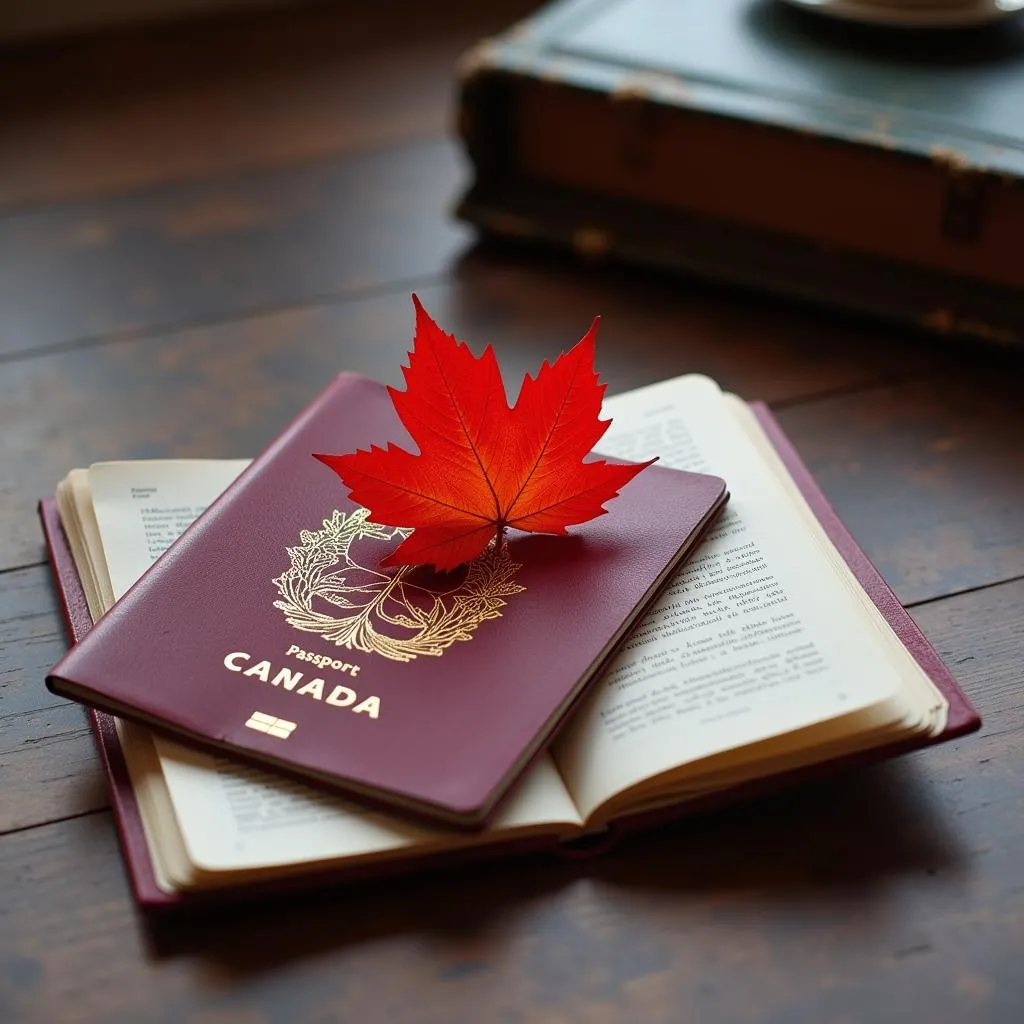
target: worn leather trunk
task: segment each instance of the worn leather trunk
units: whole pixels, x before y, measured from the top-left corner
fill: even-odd
[[[590,258],[614,258],[724,279],[904,320],[934,331],[1015,343],[1024,338],[1024,308],[1015,295],[1024,284],[1019,242],[1024,233],[1024,21],[1013,19],[980,28],[924,32],[848,25],[765,0],[564,0],[469,51],[461,65],[458,124],[475,176],[456,213],[486,231],[566,246]]]

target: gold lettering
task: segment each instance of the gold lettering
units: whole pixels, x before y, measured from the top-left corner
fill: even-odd
[[[353,709],[353,713],[368,713],[371,718],[376,719],[379,717],[380,705],[380,699],[376,696],[370,696],[363,701]]]
[[[349,688],[338,684],[327,698],[327,703],[331,704],[335,706],[344,707],[348,706],[354,702],[357,696],[355,692]]]
[[[271,669],[270,661],[262,661],[242,672],[246,676],[254,676],[259,678],[264,682],[268,682]]]
[[[224,655],[223,664],[228,670],[258,679],[265,683],[320,701],[324,701],[336,707],[349,708],[353,713],[364,714],[375,720],[380,717],[381,701],[378,696],[371,696],[361,700],[352,688],[342,685],[334,685],[329,694],[325,698],[326,681],[318,676],[303,683],[304,671],[281,668],[275,672],[270,660],[260,660],[246,667],[244,663],[252,661],[253,655],[246,652],[237,651]],[[306,656],[306,660],[314,663],[322,656],[330,668],[356,675],[360,666],[345,662],[328,659],[324,656],[313,655],[295,648],[295,657]],[[293,653],[290,647],[288,653]]]
[[[320,678],[316,678],[305,684],[301,689],[296,692],[300,695],[305,694],[311,695],[315,699],[322,700],[323,696],[324,680]]]
[[[294,658],[312,663],[317,669],[329,668],[335,671],[347,673],[354,677],[359,674],[360,666],[337,659],[332,658],[331,655],[314,653],[302,649],[293,643],[287,649],[285,654]]]
[[[277,686],[283,684],[284,689],[291,691],[301,680],[304,674],[300,671],[293,671],[287,668],[282,668],[271,681],[271,685]]]

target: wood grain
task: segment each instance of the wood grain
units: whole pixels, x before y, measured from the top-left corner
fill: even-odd
[[[0,482],[0,568],[29,564],[43,558],[33,506],[70,468],[103,459],[169,456],[243,456],[255,454],[338,371],[348,368],[391,383],[400,383],[399,367],[411,342],[412,319],[407,287],[354,301],[303,307],[147,338],[114,339],[100,346],[9,362],[0,376],[0,451],[14,472]],[[943,364],[945,354],[895,333],[869,331],[862,323],[837,324],[825,314],[811,315],[772,301],[750,297],[740,303],[729,291],[582,266],[563,259],[536,260],[517,248],[483,247],[465,254],[446,283],[418,288],[438,322],[476,344],[494,343],[510,386],[574,342],[598,312],[603,315],[597,362],[612,393],[684,372],[704,372],[744,395],[778,401],[847,388]]]
[[[412,140],[442,137],[448,131],[457,57],[478,39],[508,25],[534,5],[527,0],[438,0],[428,5],[411,0],[380,0],[372,4],[337,4],[313,9],[280,11],[132,31],[5,52],[0,75],[0,207],[72,199],[100,192],[135,190],[154,184],[230,174],[235,171],[289,164]]]
[[[83,707],[65,703],[35,711],[3,716],[0,737],[0,772],[3,776],[3,799],[0,803],[0,834],[103,809],[109,806],[109,795]],[[45,691],[42,674],[30,677],[33,689]]]
[[[8,939],[0,961],[0,1006],[24,1020],[145,1019],[156,1004],[165,1019],[214,1019],[229,1006],[234,1019],[315,1021],[340,1001],[359,1019],[405,1021],[750,1019],[781,1022],[939,1020],[1010,1021],[1024,993],[1018,958],[1024,943],[1024,893],[1018,868],[1024,857],[1024,704],[1019,689],[1024,580],[929,604],[918,617],[987,718],[983,734],[633,838],[621,851],[592,862],[517,861],[330,889],[151,924],[139,919],[131,906],[108,816],[92,815],[7,836],[0,847],[0,906]]]
[[[1024,575],[1024,413],[1018,386],[1019,367],[1006,360],[994,359],[988,366],[980,359],[950,373],[782,410],[779,418],[819,482],[887,580],[894,584],[904,604]]]
[[[106,787],[83,709],[51,695],[42,683],[46,673],[67,649],[68,639],[47,567],[0,573],[0,775],[3,797],[0,801],[0,833],[108,807]]]
[[[217,319],[304,303],[325,296],[365,292],[393,282],[439,274],[470,237],[469,232],[447,219],[444,210],[460,185],[462,173],[451,143],[434,142],[356,155],[345,161],[255,172],[233,179],[162,186],[140,193],[51,206],[0,219],[0,355],[122,332],[146,333],[160,327]]]
[[[29,569],[0,573],[0,713],[5,720],[17,715],[63,704],[59,698],[49,696],[39,685],[43,674],[67,648],[68,640],[48,567],[38,566]]]
[[[10,363],[0,381],[0,447],[16,470],[9,484],[0,483],[0,569],[43,560],[33,506],[71,467],[102,459],[170,456],[245,457],[260,451],[340,368],[352,369],[395,384],[410,337],[409,301],[405,291],[332,305],[306,308],[142,340],[132,339]],[[866,384],[872,380],[943,365],[943,355],[906,344],[898,356],[890,356],[891,337],[869,340],[863,327],[837,331],[827,349],[819,342],[825,319],[801,319],[766,301],[737,303],[726,293],[626,278],[617,285],[609,276],[562,264],[527,268],[514,255],[478,253],[462,261],[455,282],[421,289],[423,299],[442,324],[477,343],[493,342],[511,382],[576,340],[598,308],[605,311],[598,362],[613,392],[689,371],[708,372],[729,389],[779,402]],[[785,426],[815,471],[823,470],[826,489],[869,552],[892,550],[883,571],[905,601],[944,594],[921,577],[922,554],[914,548],[919,525],[909,514],[875,523],[870,510],[897,483],[907,508],[930,506],[936,496],[928,480],[909,471],[917,454],[897,436],[883,453],[871,419],[843,419],[857,400],[839,395],[814,404],[815,414],[786,410]],[[1009,442],[970,464],[975,483],[966,506],[951,491],[948,520],[967,537],[981,521],[1003,546],[975,568],[954,551],[939,546],[929,552],[937,585],[956,570],[957,589],[1019,574],[1013,550],[1022,520],[1005,496],[1016,486],[1019,455]],[[896,384],[884,392],[923,437],[942,428],[930,405],[917,403],[918,385]],[[974,403],[973,436],[1012,427],[1016,412],[1009,396]],[[848,455],[832,464],[821,440],[831,428]],[[900,537],[909,538],[905,558],[901,558]],[[942,457],[959,466],[956,450]],[[908,472],[901,475],[898,458],[907,460]]]

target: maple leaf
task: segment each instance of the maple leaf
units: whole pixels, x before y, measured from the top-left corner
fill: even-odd
[[[506,528],[563,535],[568,527],[604,515],[603,505],[654,459],[641,464],[611,464],[601,460],[584,461],[612,421],[599,419],[604,388],[592,366],[597,318],[577,345],[550,365],[545,361],[535,377],[526,376],[514,407],[509,406],[496,357],[490,346],[477,358],[466,345],[440,329],[413,294],[416,317],[415,345],[403,370],[407,390],[388,389],[398,415],[420,451],[416,455],[392,443],[344,455],[314,455],[338,474],[354,501],[368,509],[373,522],[414,530],[381,565],[432,564],[437,570],[450,570],[480,554],[494,537],[499,547]]]

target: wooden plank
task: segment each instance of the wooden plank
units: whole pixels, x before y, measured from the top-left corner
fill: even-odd
[[[780,420],[836,508],[905,604],[1024,575],[1024,410],[1018,392],[1019,366],[1007,359],[979,357],[942,376],[885,387],[782,410]]]
[[[257,454],[339,369],[352,369],[392,383],[401,383],[399,367],[411,342],[412,314],[407,290],[339,304],[303,308],[141,340],[127,340],[9,363],[0,374],[0,456],[11,470],[0,483],[0,569],[40,562],[44,556],[33,507],[70,468],[103,459],[170,456],[244,456]],[[539,261],[517,250],[475,251],[461,262],[453,282],[419,289],[438,321],[478,346],[493,341],[511,386],[579,338],[597,312],[603,314],[597,364],[614,392],[685,372],[705,372],[745,395],[775,400],[862,384],[882,376],[936,363],[937,355],[909,341],[853,323],[832,326],[831,319],[761,299],[738,302],[732,293],[696,285],[602,272],[560,260]],[[831,342],[822,346],[821,336],[827,329]]]
[[[1024,702],[1019,694],[1024,580],[930,604],[920,610],[920,622],[958,672],[987,719],[983,734],[638,837],[604,859],[582,863],[522,861],[329,889],[147,925],[132,910],[109,817],[93,815],[8,835],[0,839],[0,907],[6,941],[0,964],[0,1006],[9,1020],[144,1019],[155,1004],[168,1019],[214,1019],[224,1011],[225,979],[230,981],[231,1013],[241,1019],[320,1020],[325,1006],[344,1005],[352,1018],[426,1022],[497,1020],[566,1021],[747,1019],[753,1005],[760,1021],[806,1024],[827,1020],[1016,1022],[1024,987],[1018,960],[1024,944],[1024,797]]]
[[[438,273],[467,241],[470,233],[446,218],[446,207],[461,184],[462,171],[451,143],[435,142],[357,155],[345,161],[279,169],[227,180],[184,183],[130,195],[51,205],[22,215],[0,218],[0,355],[119,332],[147,332],[161,325],[181,325],[304,303],[317,298],[376,289],[384,283]]]
[[[47,567],[36,568],[0,574],[0,743],[0,776],[3,780],[3,798],[0,802],[0,833],[95,810],[109,805],[105,783],[82,708],[48,694],[43,681],[46,672],[67,649],[67,638]]]
[[[506,26],[534,5],[527,0],[492,0],[488,4],[443,0],[427,5],[411,0],[391,0],[381,3],[353,4],[232,17],[208,22],[149,28],[5,52],[0,74],[0,207],[140,188],[161,182],[222,175],[257,166],[276,166],[445,134],[449,125],[457,57],[476,40]]]
[[[55,821],[106,808],[110,802],[105,778],[100,766],[84,709],[68,702],[10,716],[5,709],[0,737],[0,770],[3,774],[3,799],[0,803],[0,834],[33,826],[43,821]],[[45,691],[41,673],[29,680],[34,691]]]
[[[4,719],[64,704],[60,699],[49,695],[42,685],[42,677],[67,648],[67,636],[48,567],[38,566],[32,568],[0,574],[0,714]]]

